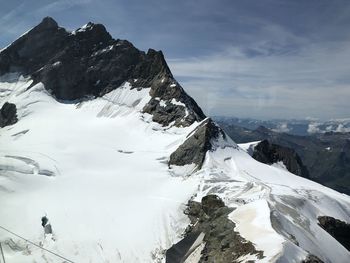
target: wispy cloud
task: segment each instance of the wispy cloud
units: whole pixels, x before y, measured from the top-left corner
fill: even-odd
[[[309,43],[305,40],[301,40],[302,43],[298,49],[293,52],[269,52],[270,47],[263,48],[258,45],[259,54],[251,55],[245,52],[246,47],[230,47],[214,55],[181,59],[171,59],[169,62],[174,75],[179,78],[190,93],[199,100],[208,114],[238,115],[258,117],[291,117],[302,118],[306,116],[314,116],[320,118],[345,117],[349,115],[347,105],[350,98],[350,79],[349,75],[350,69],[350,42],[325,42],[321,44]]]

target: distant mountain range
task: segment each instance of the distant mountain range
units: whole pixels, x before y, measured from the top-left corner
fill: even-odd
[[[271,129],[261,126],[253,130],[248,129],[237,125],[228,120],[235,120],[233,119],[221,119],[217,120],[220,125],[233,140],[238,143],[243,143],[268,139],[269,142],[293,149],[295,150],[302,160],[303,164],[307,167],[309,174],[309,178],[313,180],[343,193],[350,194],[350,132],[340,133],[342,132],[334,132],[316,133],[306,136],[296,135],[283,132],[277,132]],[[239,123],[235,122],[246,126],[248,122],[243,121]],[[253,122],[250,126],[254,127]]]
[[[282,132],[291,134],[296,135],[306,135],[329,132],[350,132],[350,118],[344,119],[336,119],[332,120],[322,121],[315,119],[295,120],[297,119],[286,120],[288,119],[262,120],[247,118],[228,117],[222,116],[214,116],[213,119],[221,123],[225,123],[227,125],[234,125],[246,128],[252,130],[256,129],[261,126],[268,128],[276,132]]]

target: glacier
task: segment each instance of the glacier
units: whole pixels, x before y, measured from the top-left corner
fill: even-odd
[[[0,75],[0,108],[7,102],[16,104],[18,121],[0,129],[0,240],[7,261],[16,263],[31,262],[63,262],[57,255],[65,257],[71,262],[167,262],[166,251],[182,239],[191,221],[184,212],[190,200],[200,202],[204,196],[217,195],[231,211],[226,218],[235,224],[234,230],[264,255],[260,258],[253,254],[243,254],[236,262],[306,262],[307,256],[314,255],[324,262],[334,262],[345,263],[349,261],[350,252],[318,224],[318,216],[330,216],[350,224],[350,197],[291,173],[280,167],[265,165],[254,160],[248,153],[256,143],[237,145],[227,135],[209,139],[213,147],[206,152],[203,164],[192,163],[181,166],[169,165],[169,157],[206,123],[198,106],[182,89],[172,76],[165,63],[150,82],[146,75],[142,83],[151,83],[158,86],[155,91],[153,86],[133,87],[138,80],[127,81],[100,96],[92,96],[79,100],[57,100],[43,82],[34,79],[28,74],[13,71]],[[185,262],[200,262],[205,243],[203,235],[194,244]],[[53,232],[46,235],[40,221],[45,216],[49,219]],[[170,118],[162,119],[162,114],[169,114],[169,110],[181,109],[174,120]],[[67,37],[77,36],[86,32],[77,30]],[[56,60],[48,68],[64,66]],[[163,83],[171,88],[165,92]],[[94,84],[99,85],[104,81],[99,79]],[[153,114],[158,114],[156,119],[164,122],[156,122]],[[146,60],[148,55],[140,53]]]
[[[226,205],[235,209],[228,218],[236,223],[236,231],[264,252],[264,258],[258,262],[299,262],[310,253],[316,255],[326,262],[347,262],[350,253],[317,224],[316,218],[321,215],[329,215],[349,223],[350,198],[347,196],[278,168],[259,163],[253,159],[241,148],[224,146],[207,153],[202,169],[189,175],[183,171],[175,173],[168,168],[167,161],[169,156],[200,123],[196,122],[188,127],[164,127],[152,121],[148,113],[142,113],[141,109],[150,98],[147,89],[135,90],[127,83],[102,97],[77,103],[59,103],[46,92],[41,82],[28,90],[33,80],[14,74],[1,76],[0,89],[1,103],[9,101],[17,105],[19,122],[1,129],[0,184],[0,198],[1,202],[0,219],[1,225],[76,262],[164,262],[164,251],[179,240],[189,222],[183,211],[189,199],[198,200],[208,194],[218,194]],[[58,262],[56,257],[4,231],[0,231],[0,239],[9,262]],[[45,215],[49,218],[53,229],[53,236],[44,235],[39,219]],[[292,242],[291,236],[298,241],[298,245]],[[245,256],[242,262],[253,258]]]

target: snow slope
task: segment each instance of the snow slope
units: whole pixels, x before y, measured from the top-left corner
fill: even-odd
[[[26,91],[31,81],[23,78],[18,82],[12,80],[1,84],[1,95],[8,94],[4,99],[17,104],[20,121],[15,125],[2,129],[1,134],[0,183],[1,187],[0,196],[1,203],[0,220],[1,225],[37,243],[46,242],[48,247],[76,262],[140,262],[151,261],[151,253],[155,253],[157,249],[165,249],[175,242],[188,223],[182,211],[184,203],[195,192],[196,184],[193,179],[185,180],[170,176],[165,161],[167,157],[176,146],[179,139],[190,129],[164,129],[154,123],[147,123],[148,116],[143,116],[139,111],[149,98],[147,88],[140,91],[130,89],[128,84],[98,99],[78,104],[66,104],[58,103],[46,93],[41,83]],[[29,254],[31,259],[41,263],[43,255],[51,262],[57,262],[56,258],[9,235],[0,230],[0,241],[13,240],[19,247],[20,253],[12,251],[5,245],[5,252],[10,262],[26,262]],[[53,228],[55,242],[44,240],[40,219],[47,213]],[[54,176],[46,176],[39,172],[44,169]]]
[[[167,161],[170,155],[199,123],[186,128],[164,127],[151,121],[151,115],[141,113],[141,109],[150,98],[147,89],[131,89],[128,83],[100,98],[75,104],[59,103],[48,94],[40,83],[29,89],[32,80],[12,74],[0,78],[0,106],[7,101],[16,103],[18,111],[18,123],[1,129],[0,138],[0,225],[75,262],[163,262],[164,250],[181,239],[181,235],[190,221],[182,212],[188,200],[192,197],[197,200],[209,193],[217,194],[224,200],[226,205],[236,208],[228,217],[236,223],[236,230],[245,238],[253,242],[258,250],[264,250],[264,258],[259,262],[300,262],[309,253],[315,254],[326,262],[348,262],[349,252],[317,225],[317,215],[328,215],[350,223],[350,198],[320,185],[292,174],[282,169],[262,164],[251,158],[245,151],[235,147],[219,147],[213,152],[208,152],[202,169],[191,176],[171,172],[168,168]],[[63,262],[56,257],[0,229],[0,237],[8,262]],[[53,235],[44,235],[40,220],[46,214],[53,228]],[[253,258],[245,256],[242,262]]]
[[[317,216],[328,215],[350,223],[350,200],[349,196],[337,192],[316,183],[290,173],[286,170],[257,162],[244,151],[226,147],[207,154],[206,164],[197,176],[202,177],[200,190],[195,199],[199,201],[205,195],[214,193],[220,196],[228,206],[236,208],[228,217],[237,224],[236,230],[244,237],[255,244],[257,249],[263,250],[265,258],[258,262],[299,262],[309,253],[316,255],[326,262],[339,262],[344,263],[348,262],[350,253],[324,230],[317,225]]]
[[[255,142],[251,142],[238,144],[241,149],[242,149],[250,155],[252,155],[254,151],[254,148],[262,141],[253,141]]]

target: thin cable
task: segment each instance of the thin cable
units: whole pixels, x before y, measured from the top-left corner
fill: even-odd
[[[35,246],[52,254],[66,261],[72,263],[76,263],[56,253],[38,245],[35,243],[17,234],[9,230],[4,227],[0,226],[0,228],[8,232],[17,237],[22,239],[31,244]]]

